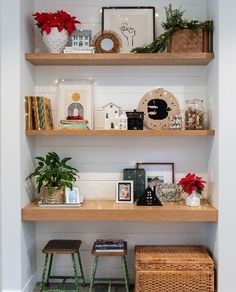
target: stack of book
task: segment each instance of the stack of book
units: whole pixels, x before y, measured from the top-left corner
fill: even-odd
[[[110,239],[106,240],[102,239],[98,239],[97,241],[96,239],[94,246],[94,250],[97,252],[124,252],[125,250],[125,241],[121,239],[116,240],[114,239]]]
[[[87,130],[88,128],[88,121],[86,120],[61,120],[60,123],[60,128],[65,129],[77,129],[84,130],[82,129]]]
[[[53,129],[53,123],[51,106],[51,102],[48,98],[40,96],[26,96],[25,99],[25,115],[26,129],[29,130],[48,130]]]

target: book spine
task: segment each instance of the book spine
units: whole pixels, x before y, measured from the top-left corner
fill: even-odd
[[[53,123],[51,107],[51,103],[50,99],[49,99],[45,97],[42,98],[42,103],[43,113],[45,124],[45,128],[46,130],[50,130],[53,129]]]
[[[37,101],[38,113],[39,121],[40,129],[44,130],[45,128],[45,121],[43,112],[42,97],[37,96]]]
[[[209,31],[206,29],[204,29],[203,32],[203,52],[209,52]]]
[[[25,99],[25,126],[26,130],[31,130],[33,129],[32,116],[32,107],[31,100],[30,96],[26,96]]]
[[[33,106],[34,118],[35,124],[35,128],[36,130],[40,130],[39,116],[38,113],[37,98],[36,96],[32,96]]]

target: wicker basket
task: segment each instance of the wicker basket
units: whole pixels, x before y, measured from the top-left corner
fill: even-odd
[[[203,29],[199,29],[195,30],[185,29],[178,30],[174,32],[171,36],[170,43],[168,47],[168,51],[170,52],[179,53],[192,53],[203,52],[204,50],[204,44]]]
[[[200,246],[135,246],[135,262],[136,274],[135,291],[139,292],[214,292],[214,263],[212,259],[204,248]]]

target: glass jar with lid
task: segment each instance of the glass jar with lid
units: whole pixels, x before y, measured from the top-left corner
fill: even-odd
[[[206,121],[206,116],[203,105],[203,100],[199,99],[190,99],[192,100],[187,100],[185,101],[186,105],[185,112],[185,129],[188,130],[200,130],[205,129]]]

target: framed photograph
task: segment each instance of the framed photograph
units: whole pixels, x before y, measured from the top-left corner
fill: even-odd
[[[133,48],[147,44],[151,43],[155,38],[155,7],[149,7],[151,6],[143,7],[128,7],[102,7],[102,31],[107,30],[113,31],[118,34],[122,42],[121,48],[121,52],[130,52]]]
[[[89,129],[93,129],[93,98],[92,100],[93,92],[93,88],[91,80],[84,79],[66,80],[62,79],[58,81],[58,127],[61,120],[66,120],[69,116],[72,119],[77,119],[76,117],[81,117],[78,119],[86,120],[88,121],[88,125]]]
[[[174,183],[161,183],[156,185],[156,194],[162,203],[163,202],[176,202],[181,200],[181,191],[179,186]]]
[[[65,200],[66,204],[79,204],[81,203],[80,198],[79,188],[77,187],[73,187],[72,190],[70,188],[66,188],[65,191]]]
[[[137,163],[136,167],[145,169],[146,175],[146,187],[150,186],[153,187],[157,186],[157,184],[164,183],[174,183],[174,163],[161,163],[153,162],[146,163],[148,162],[144,162],[142,163]]]
[[[133,181],[128,180],[126,181],[118,181],[116,184],[116,203],[133,203]]]

